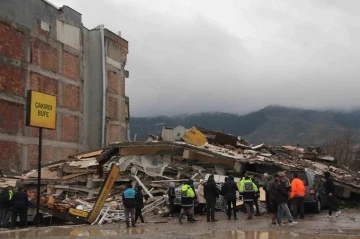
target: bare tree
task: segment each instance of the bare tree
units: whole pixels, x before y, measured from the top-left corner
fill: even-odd
[[[345,130],[345,131],[332,139],[327,145],[326,149],[327,153],[335,157],[336,160],[338,165],[351,166],[352,166],[354,162],[355,154],[354,150],[356,146],[359,142],[359,135],[357,131],[353,130]]]

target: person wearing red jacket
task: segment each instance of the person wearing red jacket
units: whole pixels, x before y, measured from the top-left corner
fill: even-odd
[[[304,205],[305,187],[304,183],[300,178],[299,180],[298,175],[295,171],[293,174],[293,178],[291,184],[291,190],[290,197],[292,202],[293,216],[295,220],[298,216],[298,210],[300,210],[300,218],[303,219],[304,217]]]

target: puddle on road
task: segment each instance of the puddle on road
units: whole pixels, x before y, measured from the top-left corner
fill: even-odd
[[[91,229],[67,227],[55,227],[51,228],[32,228],[19,230],[1,231],[0,234],[0,239],[29,238],[45,238],[50,239],[53,237],[72,237],[87,238],[85,237],[101,238],[105,236],[113,236],[140,235],[142,234],[150,236],[156,234],[158,230],[150,229],[135,228],[125,229]],[[356,230],[349,231],[345,229],[339,233],[359,233],[358,235],[328,235],[312,233],[298,233],[292,232],[270,231],[269,232],[263,231],[238,231],[212,232],[190,236],[182,235],[179,237],[175,235],[169,236],[169,238],[183,238],[208,239],[310,239],[360,239],[360,232]]]
[[[360,235],[352,235],[354,236],[346,235],[332,235],[314,234],[300,233],[290,232],[272,231],[268,232],[250,231],[227,231],[225,232],[215,232],[207,233],[195,236],[194,238],[199,239],[310,239],[308,238],[315,239],[359,239]]]
[[[84,237],[91,236],[95,237],[110,236],[129,235],[152,234],[154,233],[154,230],[137,228],[123,229],[94,229],[66,228],[62,228],[56,227],[58,228],[50,228],[46,229],[42,228],[33,228],[18,230],[12,230],[4,231],[0,232],[0,239],[24,238],[41,238],[62,237]]]

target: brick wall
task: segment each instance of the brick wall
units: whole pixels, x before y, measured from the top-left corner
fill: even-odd
[[[56,161],[56,154],[57,149],[55,147],[51,147],[43,146],[42,151],[42,165],[45,164],[55,161]],[[28,148],[28,167],[31,168],[37,168],[38,160],[38,145],[29,145]]]
[[[0,141],[0,147],[1,151],[0,158],[1,170],[2,168],[3,172],[11,170],[16,170],[18,169],[21,162],[22,153],[21,149],[21,145],[17,143],[8,142],[4,141]]]
[[[26,91],[30,89],[57,96],[57,130],[43,130],[43,163],[65,158],[69,155],[77,153],[83,147],[84,127],[83,108],[84,94],[84,73],[84,48],[82,44],[87,41],[82,34],[83,29],[75,27],[82,26],[81,20],[74,20],[75,11],[70,14],[64,11],[65,25],[67,20],[76,22],[72,26],[64,27],[62,31],[69,29],[74,33],[78,31],[79,35],[73,38],[71,34],[65,35],[65,41],[56,30],[58,27],[50,25],[58,20],[58,13],[49,7],[44,14],[35,15],[33,9],[27,12],[30,18],[28,23],[21,22],[27,26],[11,21],[11,14],[7,15],[4,11],[0,11],[6,16],[0,16],[0,136],[9,140],[0,143],[0,160],[7,160],[6,168],[18,170],[27,165],[28,169],[36,167],[38,154],[36,145],[38,134],[38,128],[25,127],[25,122]],[[117,65],[112,63],[108,68],[107,109],[107,136],[110,141],[121,141],[125,139],[124,118],[125,114],[123,98],[125,94],[125,82],[122,73],[117,69]],[[106,41],[111,40],[114,46],[110,55],[115,53],[115,60],[123,64],[126,58],[128,42],[106,29]],[[46,20],[41,18],[46,15]],[[17,14],[21,12],[12,11]],[[82,19],[79,14],[78,19]]]
[[[80,59],[76,56],[66,51],[64,51],[63,54],[63,74],[68,77],[72,79],[78,79],[80,75],[79,60]]]
[[[42,135],[43,139],[57,140],[58,139],[57,130],[42,129]],[[29,128],[30,133],[29,136],[38,138],[39,136],[39,130],[38,128],[30,127]]]
[[[24,96],[25,92],[25,88],[24,71],[21,69],[8,65],[7,65],[0,63],[0,90],[9,94],[13,94],[19,96]],[[1,47],[0,45],[0,49],[1,51]]]
[[[109,124],[108,125],[108,129],[109,141],[107,142],[111,143],[120,141],[120,126]]]
[[[108,96],[107,99],[107,117],[114,119],[118,119],[118,99],[111,97]]]
[[[67,84],[63,84],[62,93],[62,106],[72,110],[79,110],[79,87],[72,85]]]
[[[125,97],[125,79],[123,78],[121,79],[120,80],[120,95]]]
[[[17,60],[24,60],[25,50],[25,38],[23,33],[12,27],[4,23],[0,22],[0,54],[9,57],[13,58]]]
[[[67,115],[62,115],[62,130],[61,128],[62,141],[72,142],[77,143],[79,140],[79,119],[77,116]]]
[[[82,76],[81,70],[83,53],[51,38],[50,32],[45,34],[37,29],[28,29],[13,22],[6,22],[0,17],[0,57],[4,57],[0,64],[0,134],[4,137],[9,136],[9,141],[0,142],[0,160],[7,162],[5,166],[0,168],[6,171],[11,169],[20,171],[24,166],[30,169],[37,167],[38,151],[38,145],[32,143],[37,141],[39,129],[32,127],[25,127],[26,90],[30,89],[57,96],[58,118],[56,125],[58,129],[54,130],[43,129],[43,163],[62,159],[78,152],[82,145],[82,141],[80,141],[82,117],[81,97],[83,97]],[[30,142],[28,138],[37,138],[29,145],[22,142]],[[29,157],[22,158],[25,154]],[[40,24],[39,18],[36,24]]]
[[[69,157],[68,156],[77,154],[79,152],[78,150],[70,149],[61,149],[61,159],[65,159]]]
[[[0,99],[0,133],[4,133],[14,135],[22,135],[24,131],[24,105],[22,104],[11,102],[4,100]]]
[[[59,63],[58,51],[57,49],[42,41],[33,37],[31,39],[31,62],[35,65],[42,68],[56,72],[58,71],[58,61]]]
[[[119,116],[120,114],[120,121],[125,122],[126,116],[126,107],[127,107],[125,102],[125,98],[122,98],[121,100],[119,109],[120,113]]]
[[[112,71],[108,71],[108,86],[107,90],[111,93],[117,94],[118,93],[118,89],[120,78],[118,74],[116,72]]]
[[[58,93],[58,82],[55,80],[45,76],[41,75],[37,73],[31,72],[30,75],[30,89],[33,90],[38,91],[49,94],[53,95],[57,95]]]

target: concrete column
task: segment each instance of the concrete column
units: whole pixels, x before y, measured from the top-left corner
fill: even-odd
[[[28,145],[23,145],[22,148],[21,166],[20,168],[24,171],[28,170]]]

